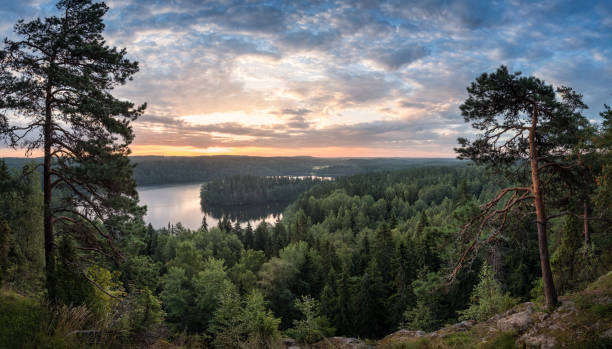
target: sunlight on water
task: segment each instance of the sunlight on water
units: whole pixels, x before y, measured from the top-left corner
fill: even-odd
[[[274,223],[285,206],[267,207],[258,206],[255,210],[243,207],[211,207],[208,213],[203,213],[200,203],[200,190],[201,184],[187,184],[183,185],[138,187],[140,203],[147,206],[147,214],[144,218],[146,223],[150,223],[156,228],[166,227],[169,223],[175,225],[180,222],[184,226],[191,229],[198,229],[201,225],[202,219],[205,215],[209,227],[216,226],[222,214],[226,214],[230,217],[241,217],[241,225],[245,227],[248,220],[255,227],[265,218],[266,222]]]

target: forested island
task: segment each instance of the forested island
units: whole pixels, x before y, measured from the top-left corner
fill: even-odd
[[[320,183],[324,180],[331,180],[331,178],[324,179],[310,176],[306,177],[284,176],[271,176],[261,177],[249,175],[235,175],[203,184],[200,192],[201,202],[202,206],[213,205],[230,206],[253,205],[265,205],[273,203],[288,203],[294,201],[302,193],[316,184]]]
[[[130,158],[130,147],[135,137],[132,122],[143,116],[147,107],[114,97],[114,89],[130,81],[140,68],[123,50],[108,46],[102,34],[108,5],[88,0],[61,0],[54,16],[16,23],[14,35],[0,50],[0,138],[12,148],[43,153],[42,161],[0,159],[0,348],[282,348],[290,346],[325,348],[340,346],[392,348],[496,348],[539,347],[610,348],[612,339],[612,109],[604,104],[596,122],[585,117],[583,96],[567,86],[553,86],[536,77],[509,71],[506,65],[480,75],[469,86],[459,112],[475,132],[468,138],[459,138],[455,152],[459,160],[273,158],[206,157]],[[225,217],[215,226],[188,229],[179,224],[157,229],[144,223],[145,208],[139,202],[135,172],[143,183],[213,181],[204,187],[203,199],[218,203],[268,205],[288,197],[296,198],[276,221],[242,227]],[[335,176],[334,180],[294,179],[304,171],[321,176]]]

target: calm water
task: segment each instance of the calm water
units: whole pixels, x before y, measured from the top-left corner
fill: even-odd
[[[205,215],[209,227],[216,226],[220,218],[224,215],[228,216],[234,223],[237,219],[244,227],[248,221],[255,227],[263,220],[272,223],[279,217],[287,204],[267,206],[245,207],[208,207],[203,211],[200,204],[200,190],[201,184],[188,184],[182,185],[139,187],[138,191],[141,204],[147,206],[147,214],[144,221],[150,223],[156,228],[166,227],[168,223],[175,224],[180,222],[184,226],[191,229],[198,229],[201,225],[202,219]]]

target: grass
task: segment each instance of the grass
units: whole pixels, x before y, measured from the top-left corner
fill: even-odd
[[[82,320],[77,313],[83,313],[82,309],[77,308],[61,307],[55,312],[51,312],[45,303],[35,298],[23,296],[13,291],[0,289],[0,349],[9,348],[24,348],[59,349],[80,347],[81,345],[74,336],[68,334],[78,328]]]
[[[428,337],[404,339],[400,342],[392,343],[387,343],[383,348],[394,349],[428,349],[432,348],[449,349],[470,349],[474,348],[483,349],[512,349],[516,348],[515,343],[517,337],[514,332],[503,332],[499,333],[494,337],[488,339],[486,343],[482,343],[479,336],[469,331],[449,334],[443,337],[432,338]]]
[[[40,315],[43,311],[42,307],[32,299],[26,298],[14,292],[2,290],[0,294],[0,348],[9,348],[34,347],[37,341],[37,336],[41,331],[41,322]]]
[[[515,344],[517,337],[514,332],[504,332],[499,334],[490,341],[485,344],[480,345],[479,348],[484,349],[512,349],[516,348],[516,344]]]
[[[0,290],[0,348],[70,348],[71,344],[58,337],[49,334],[51,315],[43,304],[35,299],[22,296],[12,291],[4,290]]]
[[[585,289],[585,291],[597,291],[604,292],[610,294],[612,291],[612,271],[611,271],[604,275],[599,278]]]

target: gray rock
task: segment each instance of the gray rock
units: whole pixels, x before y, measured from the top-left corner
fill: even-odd
[[[295,345],[296,343],[295,339],[289,338],[283,338],[283,344],[288,347]]]
[[[473,327],[476,323],[476,321],[472,320],[465,320],[467,321],[463,321],[458,324],[459,325],[463,327]]]
[[[313,345],[313,348],[322,349],[332,348],[337,349],[335,348],[342,349],[369,349],[374,347],[367,345],[362,341],[358,339],[354,338],[340,337],[332,337],[323,340]]]
[[[526,334],[519,338],[518,342],[524,344],[529,348],[533,347],[536,348],[547,349],[554,348],[556,344],[556,339],[553,337],[541,334],[542,335],[532,335]]]
[[[504,331],[515,331],[519,333],[523,333],[531,326],[533,322],[532,318],[533,308],[529,306],[525,311],[515,313],[508,316],[500,318],[497,322],[497,326],[499,330]]]

